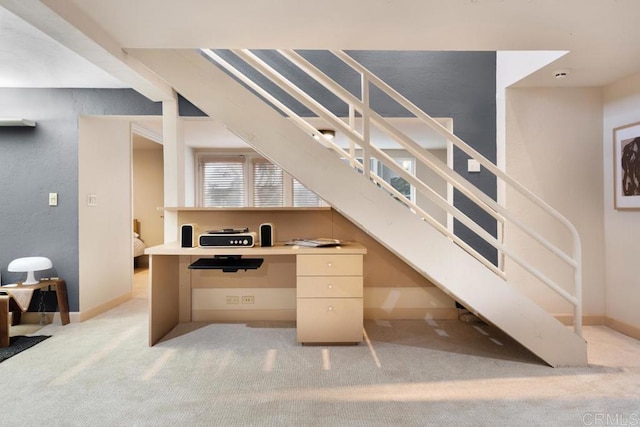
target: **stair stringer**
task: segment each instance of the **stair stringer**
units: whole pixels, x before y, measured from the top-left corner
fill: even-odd
[[[334,208],[431,281],[445,292],[509,335],[551,366],[585,366],[587,362],[586,342],[572,331],[427,223],[352,169],[330,150],[323,147],[293,123],[193,50],[155,50],[137,49],[130,52],[204,112],[220,121],[264,156],[289,173],[329,203]]]

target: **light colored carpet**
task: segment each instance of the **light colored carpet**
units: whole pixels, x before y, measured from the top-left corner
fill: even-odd
[[[147,347],[147,302],[144,288],[137,288],[134,299],[107,313],[80,324],[45,326],[36,333],[52,335],[48,340],[0,364],[0,387],[4,394],[0,425],[124,426],[128,425],[305,426],[421,426],[458,425],[481,426],[548,425],[567,426],[598,425],[637,425],[640,421],[640,343],[604,327],[585,327],[585,336],[589,342],[589,368],[549,368],[491,326],[453,321],[368,321],[365,327],[370,342],[354,346],[302,346],[296,343],[293,323],[207,324],[180,325],[168,338],[152,348]]]

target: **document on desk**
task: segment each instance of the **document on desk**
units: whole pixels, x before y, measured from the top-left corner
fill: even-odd
[[[294,246],[317,247],[330,247],[343,245],[345,243],[342,241],[337,239],[325,238],[303,238],[299,239],[293,239],[285,243],[287,245]]]

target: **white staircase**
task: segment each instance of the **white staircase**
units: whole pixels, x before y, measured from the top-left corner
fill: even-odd
[[[522,224],[505,209],[486,196],[456,173],[432,157],[400,132],[388,126],[382,118],[368,108],[368,83],[385,85],[342,52],[334,53],[363,75],[362,99],[356,99],[290,50],[281,53],[350,104],[362,117],[363,129],[359,132],[318,105],[298,88],[292,88],[274,71],[265,66],[248,51],[233,51],[246,61],[263,71],[340,132],[347,134],[364,152],[364,162],[355,161],[353,150],[345,151],[326,140],[321,145],[311,137],[317,130],[259,88],[252,88],[280,109],[288,118],[264,102],[212,63],[213,52],[188,50],[152,50],[138,49],[129,52],[199,108],[222,122],[264,156],[285,170],[455,299],[484,319],[500,328],[551,366],[583,366],[587,364],[586,342],[581,338],[580,245],[575,229],[562,217],[424,113],[408,103],[407,108],[509,185],[521,192],[567,227],[574,237],[574,249],[571,255],[565,254]],[[383,159],[385,154],[369,143],[369,122],[383,129],[402,143],[405,148],[493,216],[499,224],[509,221],[555,254],[575,270],[574,292],[570,293],[544,275],[538,267],[529,265],[526,259],[480,228],[445,199],[440,198],[391,160],[387,165],[453,216],[490,243],[503,255],[508,257],[575,306],[575,331],[565,326],[509,284],[503,272],[409,201],[399,202],[388,194],[396,191],[368,169],[370,155]],[[403,103],[407,102],[390,88],[384,87],[392,97]],[[332,146],[339,156],[324,145]],[[354,167],[364,172],[354,174]],[[373,181],[388,191],[382,191]],[[340,156],[351,160],[347,163]]]

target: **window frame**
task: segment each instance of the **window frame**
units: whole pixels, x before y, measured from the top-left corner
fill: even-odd
[[[195,198],[196,206],[200,207],[204,207],[204,172],[203,163],[209,159],[222,161],[226,158],[236,158],[240,157],[244,159],[243,168],[244,207],[254,207],[254,162],[266,162],[273,163],[254,151],[245,151],[205,150],[198,150],[194,152],[195,158],[195,189],[196,193]],[[282,169],[283,193],[283,202],[281,206],[272,206],[275,207],[294,207],[293,192],[293,182],[294,178]],[[319,201],[318,207],[324,207],[329,206],[323,199],[317,196]]]
[[[237,153],[226,153],[203,152],[199,153],[196,153],[196,173],[197,177],[195,185],[196,191],[196,202],[198,207],[204,207],[204,170],[203,163],[210,162],[231,162],[235,159],[241,160],[242,165],[243,177],[244,205],[246,206],[246,200],[248,196],[248,186],[246,181],[247,171],[247,160],[245,155]]]

